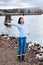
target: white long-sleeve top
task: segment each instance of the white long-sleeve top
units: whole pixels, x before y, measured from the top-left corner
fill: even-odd
[[[27,33],[26,35],[26,25],[24,24],[22,25],[20,24],[8,23],[8,25],[16,26],[18,28],[19,32],[19,37],[26,37]]]

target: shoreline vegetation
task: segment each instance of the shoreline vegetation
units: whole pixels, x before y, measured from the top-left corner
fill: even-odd
[[[28,65],[43,65],[43,47],[41,45],[34,43],[34,45],[30,44],[32,43],[27,43],[26,51],[27,53],[26,52],[26,57],[25,58],[26,62],[21,62],[17,61],[17,57],[18,45],[18,38],[14,37],[15,36],[10,36],[7,34],[1,34],[0,37],[0,65],[25,65],[23,64]]]
[[[22,16],[27,15],[39,15],[43,14],[43,8],[37,7],[33,7],[35,8],[21,8],[9,9],[0,9],[0,16],[7,15],[24,15]]]

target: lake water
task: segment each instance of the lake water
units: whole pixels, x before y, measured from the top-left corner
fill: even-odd
[[[30,41],[35,43],[35,42],[40,44],[43,45],[43,14],[41,15],[36,15],[32,16],[34,15],[28,16],[22,16],[24,18],[25,22],[25,23],[27,26],[26,31],[27,29],[26,33],[27,31],[27,42],[31,42]],[[19,32],[17,28],[13,26],[9,27],[7,27],[3,24],[5,19],[5,16],[0,16],[0,34],[4,34],[3,33],[7,34],[18,37],[19,36]],[[16,24],[18,20],[18,19],[20,16],[12,16],[12,20],[13,19],[11,22]]]

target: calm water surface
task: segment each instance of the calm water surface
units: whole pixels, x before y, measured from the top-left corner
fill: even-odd
[[[31,42],[41,43],[39,44],[43,45],[43,15],[35,15],[37,16],[33,15],[35,16],[23,16],[25,21],[25,23],[27,26],[26,30],[27,34],[27,42],[33,41]],[[10,26],[12,27],[7,27],[3,24],[5,19],[5,16],[0,16],[0,34],[4,34],[2,33],[9,34],[11,37],[11,35],[17,37],[19,36],[19,32],[17,28],[18,27]],[[18,18],[21,16],[12,16],[12,20],[13,19],[11,22],[16,24],[18,20]]]

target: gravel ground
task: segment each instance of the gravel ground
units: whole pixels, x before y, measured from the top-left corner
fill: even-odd
[[[16,38],[12,36],[12,37],[9,37],[8,35],[4,35],[4,34],[3,35],[0,35],[0,65],[43,65],[43,60],[36,59],[37,50],[36,50],[36,47],[35,50],[33,50],[34,49],[33,47],[30,48],[30,50],[28,48],[26,50],[27,50],[26,57],[25,57],[26,62],[19,62],[19,61],[17,61],[17,51],[18,51],[18,38]],[[36,46],[37,47],[37,46]]]

